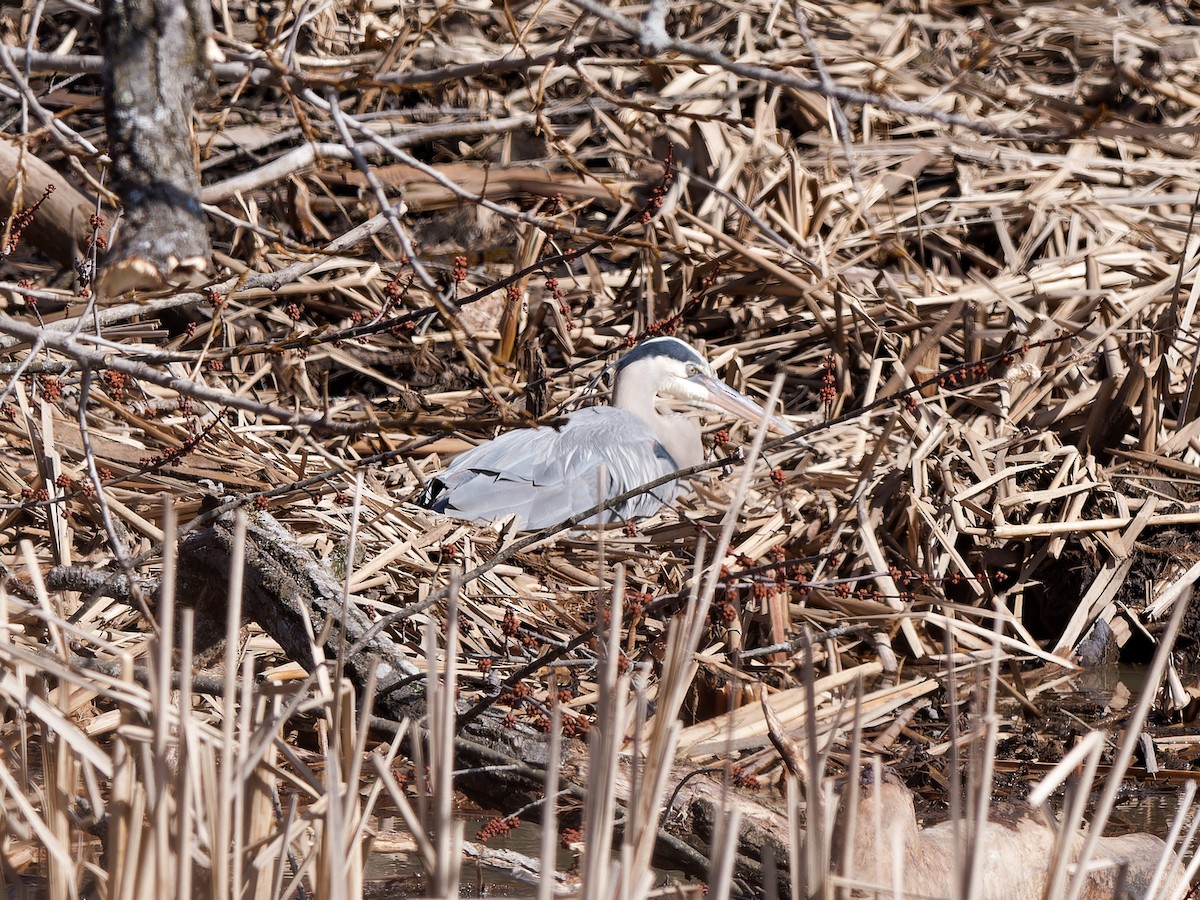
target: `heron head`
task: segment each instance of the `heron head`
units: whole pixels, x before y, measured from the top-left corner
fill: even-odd
[[[772,429],[783,435],[794,431],[786,422],[770,414],[756,403],[720,381],[712,367],[695,349],[677,338],[661,337],[643,341],[623,357],[617,365],[617,378],[636,379],[646,391],[652,389],[655,395],[670,397],[701,408],[719,409],[755,423],[765,420]]]

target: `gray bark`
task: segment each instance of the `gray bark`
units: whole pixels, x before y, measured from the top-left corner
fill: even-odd
[[[207,87],[210,70],[208,51],[212,26],[209,5],[201,0],[103,0],[102,29],[105,48],[103,82],[112,184],[121,201],[124,216],[121,230],[102,267],[99,288],[102,295],[115,296],[130,290],[153,290],[186,283],[207,269],[211,246],[199,198],[200,181],[192,119],[193,101]]]

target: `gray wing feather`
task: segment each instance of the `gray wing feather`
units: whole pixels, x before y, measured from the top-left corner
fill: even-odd
[[[678,467],[646,423],[630,413],[608,407],[593,407],[574,412],[560,429],[545,428],[511,431],[459,455],[438,477],[424,500],[431,509],[476,522],[493,521],[515,513],[521,529],[534,530],[553,525],[598,503],[598,473],[602,464],[605,471],[604,498],[608,498],[674,471]],[[650,515],[674,497],[679,487],[674,481],[625,502],[615,509],[617,519]],[[587,522],[610,521],[615,517],[608,512],[599,521],[595,516]]]

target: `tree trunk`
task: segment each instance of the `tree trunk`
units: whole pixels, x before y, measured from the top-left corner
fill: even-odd
[[[103,83],[112,184],[123,205],[122,228],[103,265],[99,285],[101,296],[114,297],[131,290],[156,290],[186,283],[209,267],[210,244],[199,197],[200,181],[192,119],[193,101],[209,80],[211,12],[204,0],[102,0],[102,29],[105,48]]]

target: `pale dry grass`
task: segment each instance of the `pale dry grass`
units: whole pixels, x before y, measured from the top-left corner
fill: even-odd
[[[503,678],[529,685],[539,715],[637,724],[611,671],[615,647],[641,667],[646,701],[684,707],[684,728],[657,738],[647,776],[657,785],[667,759],[738,764],[765,782],[786,778],[757,700],[765,693],[785,729],[838,754],[916,750],[938,763],[961,747],[990,747],[1020,731],[1007,717],[962,735],[924,712],[951,709],[944,685],[985,669],[993,688],[1039,705],[1097,621],[1109,622],[1119,643],[1158,636],[1196,578],[1198,430],[1194,139],[1200,50],[1188,10],[1170,5],[704,4],[671,13],[664,35],[650,29],[659,6],[397,4],[381,0],[347,9],[220,4],[215,94],[197,116],[220,296],[183,294],[87,308],[73,284],[25,247],[5,259],[0,344],[0,548],[8,595],[4,677],[9,814],[4,876],[13,885],[33,871],[56,893],[167,884],[186,895],[197,858],[212,885],[356,893],[372,798],[407,796],[388,774],[399,744],[368,756],[364,714],[332,672],[299,675],[260,628],[229,644],[226,690],[188,700],[187,654],[169,669],[160,635],[172,633],[169,601],[142,612],[170,554],[162,499],[191,531],[214,483],[229,502],[266,507],[346,583],[349,602],[398,621],[393,631],[416,665],[433,665],[474,703]],[[717,467],[696,476],[693,493],[628,533],[521,540],[430,514],[410,502],[452,451],[531,417],[551,417],[578,400],[628,340],[663,327],[703,345],[732,385],[763,398],[782,373],[782,411],[817,447],[771,442],[752,466],[729,460],[745,491],[736,504]],[[6,12],[4,128],[81,190],[101,193],[94,12],[77,3]],[[462,836],[448,811],[448,707],[438,706],[410,824],[434,890],[452,890]],[[655,656],[705,572],[718,609],[668,683]],[[613,852],[630,866],[608,880],[600,840],[588,852],[586,890],[638,891],[649,839],[641,830]],[[627,627],[607,650],[593,637],[621,563]],[[440,597],[459,566],[457,655],[427,646],[432,621],[456,620]],[[1168,709],[1187,708],[1188,674],[1167,660]],[[124,852],[102,856],[88,829],[117,809],[109,834]],[[280,728],[300,709],[319,740],[302,748]],[[1195,741],[1149,730],[1160,751],[1180,759]],[[717,559],[705,555],[727,509],[739,509]],[[811,849],[790,859],[815,879],[827,861]],[[145,580],[146,595],[100,587],[123,575]],[[558,708],[545,676],[553,669],[572,695]],[[657,792],[629,815],[649,830]],[[734,428],[718,457],[751,440]],[[261,691],[233,674],[267,671]],[[596,763],[613,765],[614,737]],[[296,799],[271,810],[272,792]],[[380,210],[403,199],[398,220]]]

